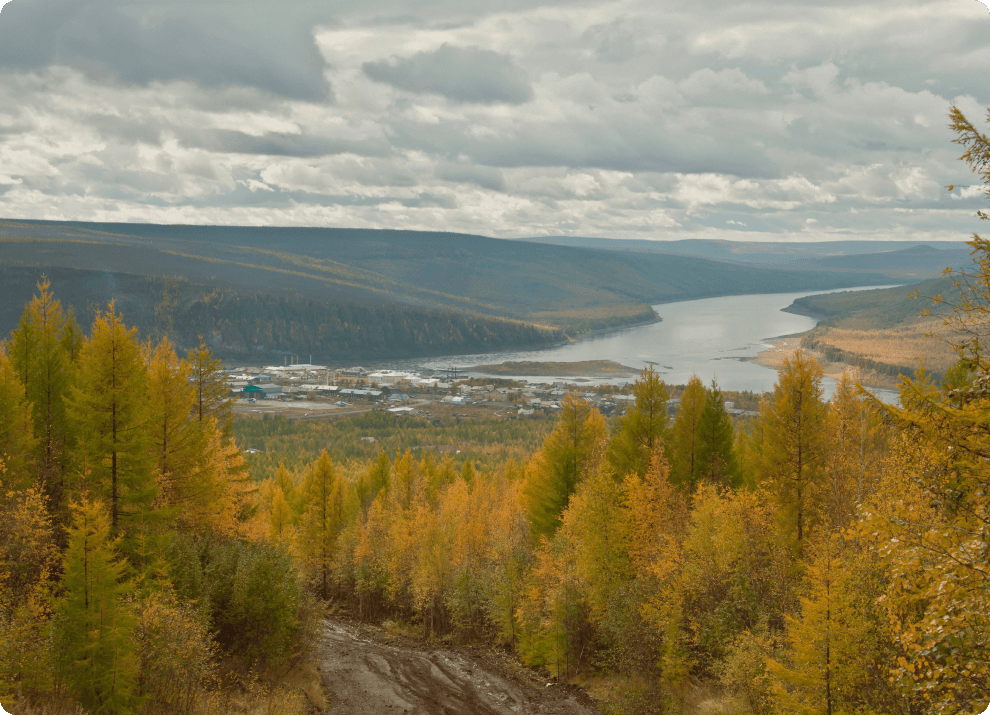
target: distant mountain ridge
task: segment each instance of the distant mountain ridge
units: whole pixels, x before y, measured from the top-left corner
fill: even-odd
[[[861,240],[818,242],[758,242],[692,239],[664,241],[611,239],[557,236],[528,238],[522,240],[547,244],[630,252],[678,254],[748,264],[755,264],[809,270],[825,269],[882,271],[898,278],[906,276],[933,277],[949,266],[956,268],[968,265],[969,248],[965,241],[877,241]],[[911,252],[918,247],[926,247],[922,252]]]
[[[643,253],[551,245],[463,234],[392,230],[162,225],[0,220],[0,264],[10,269],[64,269],[77,272],[84,288],[74,300],[97,304],[115,293],[112,283],[125,281],[133,294],[142,284],[125,277],[149,278],[147,291],[162,291],[170,278],[179,277],[181,290],[169,299],[180,316],[209,295],[221,296],[196,321],[223,346],[241,345],[244,350],[311,352],[292,345],[293,321],[310,346],[325,346],[327,355],[342,356],[343,337],[331,329],[337,319],[313,317],[322,310],[338,317],[348,304],[368,308],[401,307],[403,311],[432,311],[431,326],[450,313],[476,321],[521,321],[535,330],[501,328],[465,329],[480,336],[499,334],[489,341],[504,348],[656,319],[651,304],[724,295],[827,289],[888,283],[884,274],[778,269],[675,254]],[[457,341],[456,331],[423,331],[417,354],[461,352],[488,339]],[[287,324],[266,342],[247,329],[251,320],[272,320],[273,311]],[[0,294],[8,305],[22,306],[27,299],[19,282],[5,281]],[[223,310],[239,312],[239,329],[225,323]],[[224,330],[242,337],[227,341]],[[234,310],[228,302],[237,300],[243,309]],[[403,319],[391,309],[389,321]],[[363,347],[388,344],[364,341]],[[245,300],[254,307],[244,313]]]

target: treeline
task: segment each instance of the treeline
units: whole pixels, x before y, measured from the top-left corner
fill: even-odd
[[[268,542],[257,518],[257,489],[230,434],[230,412],[220,364],[203,345],[179,359],[169,341],[138,343],[135,328],[126,329],[113,303],[96,315],[87,339],[43,281],[8,340],[0,345],[0,700],[10,712],[100,713],[253,712],[259,709],[296,711],[308,707],[304,698],[266,680],[272,669],[304,651],[320,611],[300,573],[296,558],[281,544]],[[236,676],[248,685],[236,688],[219,665],[221,654],[241,666]]]

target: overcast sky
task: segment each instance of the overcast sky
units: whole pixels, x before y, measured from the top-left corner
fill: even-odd
[[[449,230],[503,237],[566,235],[653,239],[720,238],[773,241],[855,239],[963,240],[980,227],[972,214],[987,203],[952,142],[946,113],[953,102],[983,127],[990,102],[990,11],[977,0],[901,2],[750,2],[470,0],[175,1],[161,0],[11,0],[0,10],[0,217],[211,224],[292,225]]]

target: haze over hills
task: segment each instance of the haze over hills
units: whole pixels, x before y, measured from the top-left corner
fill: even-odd
[[[714,296],[838,288],[891,282],[885,274],[795,270],[720,261],[674,253],[646,253],[563,246],[452,233],[349,229],[186,226],[74,222],[0,221],[0,258],[4,273],[0,331],[11,330],[41,271],[59,279],[56,288],[86,323],[93,310],[115,296],[130,313],[125,317],[148,335],[172,331],[180,345],[204,333],[220,354],[284,353],[313,354],[315,359],[384,358],[476,352],[551,343],[590,331],[657,319],[649,304]]]

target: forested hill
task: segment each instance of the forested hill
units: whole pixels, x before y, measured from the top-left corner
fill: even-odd
[[[82,326],[91,323],[97,309],[104,309],[112,298],[118,312],[137,328],[140,337],[158,340],[166,336],[183,351],[199,346],[201,335],[218,355],[233,360],[279,361],[288,352],[326,362],[425,357],[440,353],[473,354],[548,345],[567,339],[559,328],[515,320],[425,309],[394,303],[372,305],[329,299],[321,301],[297,295],[288,296],[262,292],[247,294],[196,285],[174,277],[165,278],[61,268],[0,267],[0,281],[5,295],[32,295],[44,272],[65,304],[72,307]],[[0,323],[8,333],[18,324],[22,310],[18,303],[0,302]]]
[[[168,325],[215,335],[213,347],[219,354],[255,350],[313,353],[316,358],[442,354],[545,344],[593,330],[656,319],[649,304],[724,295],[827,289],[889,282],[882,274],[784,270],[668,254],[649,255],[511,241],[463,234],[347,229],[176,226],[72,222],[0,221],[0,260],[9,277],[0,288],[0,304],[22,306],[35,287],[17,271],[27,268],[52,275],[57,292],[80,313],[113,297],[124,299],[144,313],[127,317],[144,331]],[[352,311],[362,336],[340,334],[338,326],[355,324],[343,314]],[[16,317],[4,313],[0,330],[9,331]],[[533,324],[524,328],[495,320],[501,317]],[[55,269],[76,271],[75,277]]]

